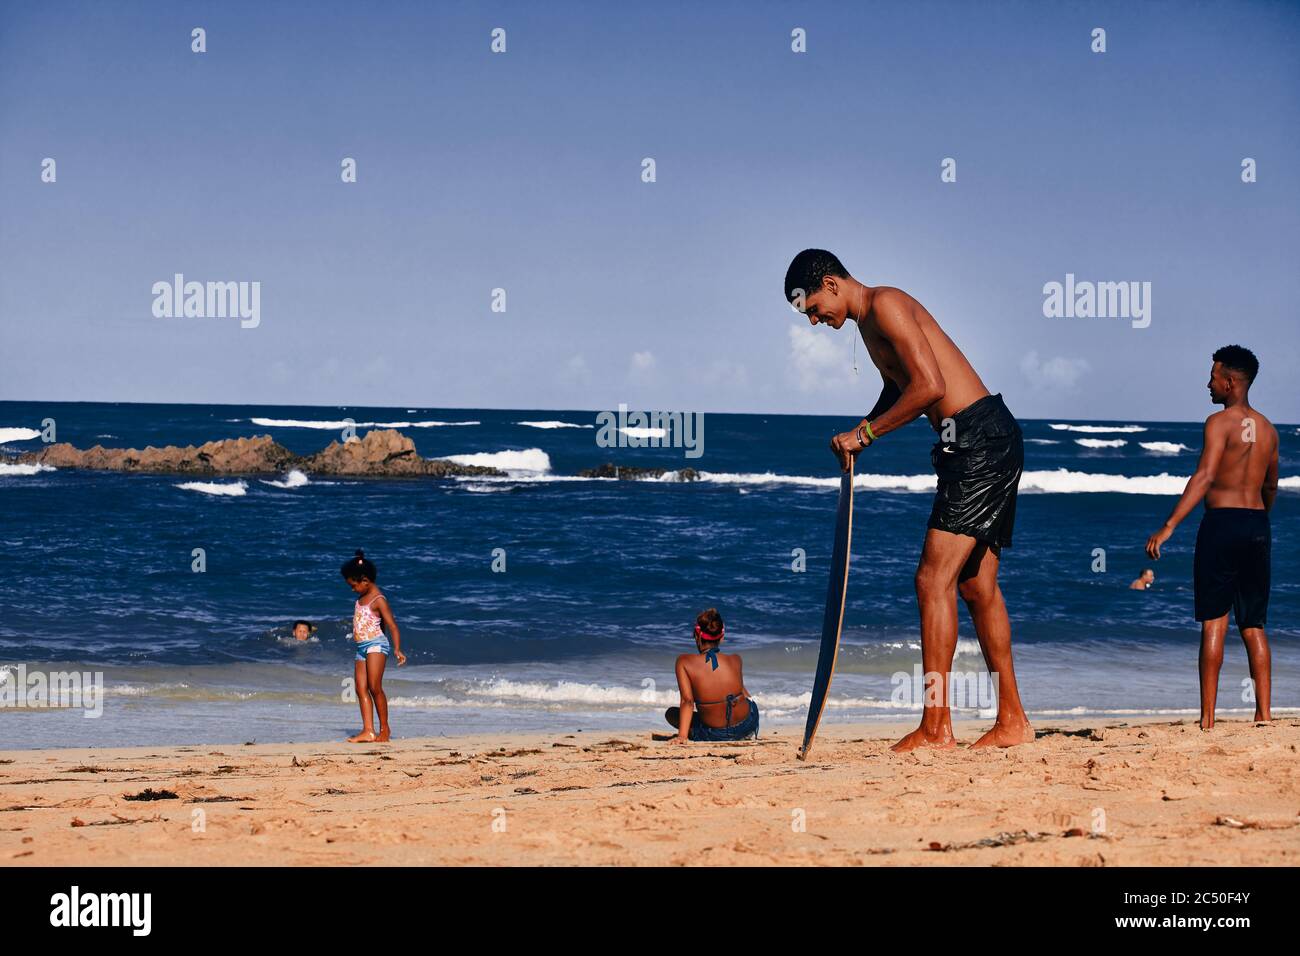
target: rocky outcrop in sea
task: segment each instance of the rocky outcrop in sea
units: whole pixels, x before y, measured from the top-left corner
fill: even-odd
[[[670,476],[669,480],[686,482],[699,480],[699,472],[689,467],[678,470],[629,466],[619,466],[612,463],[606,463],[594,468],[579,471],[579,476],[590,478],[610,478],[622,480],[637,480],[660,479]]]
[[[128,448],[107,448],[98,445],[83,450],[66,443],[53,444],[40,450],[20,455],[15,460],[20,463],[41,464],[58,468],[192,475],[249,475],[276,474],[295,469],[311,474],[360,477],[411,477],[502,476],[502,471],[488,467],[463,465],[445,460],[420,458],[412,439],[393,429],[372,430],[363,437],[346,442],[335,441],[314,455],[298,456],[266,436],[212,441],[199,446]]]

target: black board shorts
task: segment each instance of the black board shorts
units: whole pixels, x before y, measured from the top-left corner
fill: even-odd
[[[1020,427],[1006,406],[1001,394],[982,397],[951,417],[955,425],[954,440],[950,442],[939,441],[932,447],[931,462],[939,479],[928,527],[971,537],[997,551],[1012,544],[1018,486],[1024,466],[1023,436]]]
[[[1271,530],[1267,511],[1260,509],[1234,508],[1206,508],[1197,534],[1194,561],[1195,618],[1198,622],[1220,618],[1233,610],[1238,629],[1265,626],[1271,579]]]

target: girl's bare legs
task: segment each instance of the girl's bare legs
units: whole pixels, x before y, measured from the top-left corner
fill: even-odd
[[[380,653],[369,653],[367,657],[366,666],[368,687],[379,719],[379,730],[375,740],[380,741],[388,741],[391,737],[388,717],[388,705],[386,695],[382,686],[382,679],[386,663],[387,655]]]
[[[1255,722],[1271,722],[1271,655],[1264,628],[1249,627],[1241,630],[1241,635],[1247,650],[1250,674],[1253,682],[1256,702]]]
[[[1199,662],[1201,701],[1200,729],[1205,730],[1213,729],[1214,722],[1218,683],[1224,652],[1224,640],[1227,629],[1228,616],[1226,612],[1222,617],[1202,622],[1202,635]]]
[[[370,657],[383,655],[367,655],[367,661],[363,663],[359,661],[354,662],[354,677],[355,689],[362,716],[363,724],[362,732],[349,738],[349,742],[372,742],[377,739],[374,730],[372,712],[372,695],[369,684],[367,671]],[[386,725],[386,700],[384,721]]]

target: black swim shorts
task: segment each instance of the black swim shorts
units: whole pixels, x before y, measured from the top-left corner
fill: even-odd
[[[931,451],[931,461],[938,477],[938,485],[928,527],[971,537],[997,551],[1012,544],[1018,486],[1024,464],[1023,438],[1020,427],[999,394],[981,398],[952,416],[952,441],[938,441]]]
[[[1238,629],[1265,626],[1270,587],[1271,532],[1268,514],[1264,509],[1229,508],[1206,508],[1197,534],[1194,561],[1195,620],[1200,621],[1218,619],[1233,609]]]

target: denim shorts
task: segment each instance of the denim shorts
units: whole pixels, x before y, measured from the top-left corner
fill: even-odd
[[[688,738],[693,741],[717,742],[742,740],[758,736],[759,726],[759,713],[757,704],[749,697],[749,715],[738,724],[724,728],[711,727],[702,722],[698,713],[694,714],[688,733]]]
[[[369,653],[381,653],[386,656],[391,653],[391,644],[385,636],[384,638],[360,642],[356,642],[356,655],[355,660],[359,662],[365,662]]]

